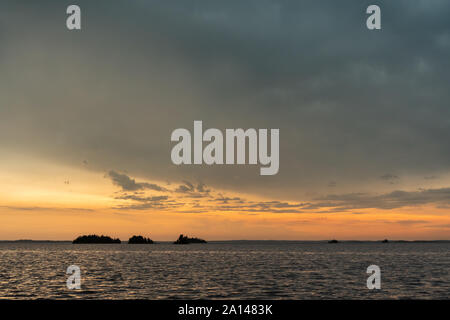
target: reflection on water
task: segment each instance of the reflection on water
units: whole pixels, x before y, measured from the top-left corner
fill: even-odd
[[[219,299],[335,299],[342,298],[355,299],[418,298],[450,299],[450,243],[343,243],[333,244],[313,242],[214,242],[213,243],[178,246],[170,244],[140,245],[117,244],[111,245],[75,245],[67,243],[0,243],[0,298],[26,299],[30,298],[73,299]],[[82,287],[80,291],[69,290],[66,286],[66,268],[74,264],[80,266],[82,274]],[[366,269],[371,263],[381,267],[381,290],[368,290],[366,286]]]

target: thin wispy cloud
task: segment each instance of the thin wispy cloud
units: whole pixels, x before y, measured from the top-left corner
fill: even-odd
[[[135,179],[130,178],[128,175],[119,173],[115,171],[111,170],[107,174],[114,184],[122,188],[123,191],[127,191],[146,190],[144,189],[159,191],[166,191],[168,190],[156,184],[149,183],[143,182],[136,182]]]

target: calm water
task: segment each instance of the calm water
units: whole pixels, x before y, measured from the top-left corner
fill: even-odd
[[[141,245],[74,245],[67,243],[0,243],[0,298],[29,299],[43,298],[60,299],[180,299],[252,299],[338,299],[342,298],[357,299],[403,298],[450,299],[450,243],[342,243],[334,244],[311,242],[217,242],[182,246],[169,244]],[[79,265],[82,273],[82,287],[80,291],[73,291],[66,288],[66,269],[71,264]],[[381,290],[367,290],[365,269],[372,264],[380,266],[382,274]]]

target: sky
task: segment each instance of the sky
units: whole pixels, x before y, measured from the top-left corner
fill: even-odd
[[[183,233],[212,240],[247,239],[317,240],[322,239],[450,239],[450,19],[450,4],[447,0],[375,1],[381,8],[382,30],[371,31],[366,28],[366,9],[373,1],[273,1],[263,0],[229,1],[205,0],[181,1],[48,1],[4,0],[0,5],[0,239],[36,239],[69,240],[86,233],[107,234],[124,240],[136,233],[158,240],[173,240]],[[278,175],[260,176],[259,165],[174,165],[171,161],[171,132],[179,127],[193,131],[193,121],[202,119],[204,128],[276,128],[280,130],[280,165]],[[81,8],[82,30],[66,30],[67,6],[76,2]]]

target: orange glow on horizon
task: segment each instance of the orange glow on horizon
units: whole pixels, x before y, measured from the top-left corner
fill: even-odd
[[[450,216],[448,208],[441,208],[431,205],[386,210],[378,209],[362,209],[338,212],[333,212],[332,208],[312,210],[302,210],[298,212],[269,211],[232,208],[234,204],[212,205],[212,198],[191,198],[171,190],[170,198],[185,205],[165,208],[135,208],[131,209],[126,207],[141,204],[140,200],[126,199],[118,199],[118,188],[100,172],[80,167],[70,167],[36,161],[31,165],[5,158],[0,164],[0,239],[5,240],[23,239],[50,240],[70,240],[81,234],[106,234],[126,240],[132,235],[137,234],[148,236],[157,241],[174,240],[181,233],[202,237],[208,240],[254,239],[267,240],[324,240],[334,238],[344,240],[372,240],[389,239],[420,240],[449,239],[450,231]],[[275,200],[249,195],[243,195],[221,190],[219,194],[226,194],[230,197],[246,197],[249,206],[261,201],[271,202]],[[163,193],[154,190],[142,193],[141,197],[157,197]],[[168,189],[169,185],[157,182]]]

